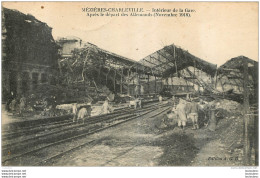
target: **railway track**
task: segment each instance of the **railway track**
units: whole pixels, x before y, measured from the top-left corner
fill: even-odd
[[[133,113],[130,114],[126,113],[125,114],[119,115],[114,115],[111,117],[105,117],[94,120],[89,120],[83,124],[77,124],[70,122],[69,126],[64,127],[60,127],[57,129],[49,129],[44,131],[47,131],[37,135],[34,135],[34,133],[30,134],[32,135],[27,135],[25,139],[14,139],[13,141],[9,141],[9,143],[2,146],[2,150],[5,151],[11,151],[13,152],[17,145],[21,151],[21,148],[23,148],[23,145],[27,145],[28,142],[32,143],[37,144],[44,141],[48,141],[56,139],[59,139],[60,135],[65,135],[63,134],[71,135],[75,134],[78,132],[82,132],[84,131],[95,124],[101,123],[102,122],[104,124],[109,122],[113,122],[116,120],[118,120],[130,117],[136,115]]]
[[[90,119],[84,124],[74,124],[67,127],[62,127],[57,130],[53,130],[42,134],[38,136],[34,136],[33,134],[27,138],[22,140],[16,140],[8,144],[2,146],[2,155],[3,165],[30,165],[31,159],[27,159],[34,156],[32,155],[45,154],[40,152],[47,152],[48,148],[56,147],[58,145],[65,143],[73,142],[76,146],[75,140],[77,140],[104,130],[137,118],[145,115],[158,109],[158,105],[150,105],[145,108],[137,110],[137,116],[132,110],[128,108],[125,112],[121,111],[116,114],[107,115],[106,117],[102,116],[103,117],[93,117],[94,119]],[[59,150],[63,148],[57,149]],[[163,105],[160,106],[163,107]]]
[[[19,137],[25,135],[32,134],[36,134],[40,132],[44,132],[47,129],[53,129],[66,126],[71,125],[71,120],[72,116],[70,115],[66,116],[56,117],[51,118],[55,121],[50,123],[49,118],[45,119],[49,122],[47,124],[41,122],[38,124],[33,124],[31,125],[33,126],[23,127],[26,124],[22,123],[20,123],[18,124],[23,126],[19,129],[17,128],[16,127],[15,131],[6,131],[2,132],[2,141],[8,140]],[[141,109],[137,109],[137,110],[126,107],[118,109],[115,112],[103,115],[94,116],[87,119],[88,122],[92,120],[97,120],[101,118],[104,118],[115,117],[123,113],[129,112],[128,113],[135,111],[133,112],[135,112]],[[143,107],[143,109],[153,106],[157,105],[157,103],[151,103],[153,104],[148,104]],[[25,123],[32,124],[28,121],[25,121]],[[59,119],[59,121],[56,121],[55,120]]]
[[[58,153],[45,159],[41,161],[36,163],[35,166],[39,166],[48,165],[55,161],[57,159],[65,155],[82,148],[86,146],[88,146],[92,147],[98,144],[99,142],[99,140],[90,140],[86,142],[85,142],[82,144],[76,145],[78,146],[73,146],[73,148],[65,150],[62,151],[62,153]],[[166,106],[166,107],[161,108],[161,111],[156,113],[149,116],[149,118],[155,117],[161,114],[167,110],[169,110],[170,107]],[[136,116],[135,118],[131,118],[121,123],[119,123],[116,125],[124,123],[131,120],[136,119]],[[107,128],[106,129],[113,127],[115,126],[113,125]],[[157,111],[155,110],[151,111],[153,112],[148,112],[151,113]],[[136,144],[134,147],[137,146]],[[121,157],[121,152],[120,155]]]
[[[69,115],[59,116],[52,117],[41,119],[36,120],[19,122],[13,123],[8,125],[8,128],[2,128],[2,137],[6,135],[9,135],[13,133],[17,133],[18,131],[25,130],[33,129],[36,127],[40,127],[59,124],[61,123],[65,123],[71,120],[72,115],[70,113]],[[131,111],[136,111],[133,109],[128,108],[130,107],[121,107],[123,108],[114,109],[116,110],[112,113],[109,113],[109,114],[93,116],[93,118],[101,117],[105,116],[112,115],[130,110]],[[146,103],[143,108],[146,108],[157,104],[156,101],[146,101]]]

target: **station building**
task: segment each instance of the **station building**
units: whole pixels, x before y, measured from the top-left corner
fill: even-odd
[[[2,10],[2,87],[3,101],[5,97],[12,92],[14,96],[27,95],[36,90],[38,86],[43,84],[46,85],[52,82],[53,73],[57,67],[58,47],[55,42],[52,35],[52,28],[45,23],[38,20],[33,16],[24,14],[18,11],[4,8]]]

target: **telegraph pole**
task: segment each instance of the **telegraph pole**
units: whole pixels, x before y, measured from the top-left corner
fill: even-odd
[[[251,154],[250,153],[250,147],[249,130],[249,114],[248,116],[249,108],[249,98],[248,81],[248,61],[245,59],[243,63],[244,75],[244,80],[243,85],[244,83],[243,89],[244,87],[243,98],[243,103],[244,111],[243,109],[244,121],[244,134],[243,132],[244,140],[244,144],[243,153],[244,159],[243,157],[244,162],[244,166],[248,166],[250,163]]]

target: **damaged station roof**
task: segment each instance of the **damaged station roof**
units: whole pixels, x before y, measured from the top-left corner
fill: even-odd
[[[81,51],[85,51],[84,50],[88,51],[89,55],[89,57],[95,61],[96,62],[91,65],[98,65],[102,64],[104,68],[113,68],[117,70],[118,69],[126,69],[142,74],[149,74],[149,67],[143,65],[139,62],[131,59],[114,53],[101,48],[94,44],[87,42],[81,42],[84,44],[81,48]],[[72,57],[72,55],[68,55],[66,56]],[[60,44],[60,41],[56,42]]]
[[[84,47],[91,49],[95,54],[95,55],[108,59],[112,60],[114,64],[116,64],[120,63],[121,65],[130,66],[134,66],[136,65],[140,67],[144,67],[137,61],[133,60],[129,58],[124,57],[114,53],[110,52],[99,47],[91,43],[87,42]]]
[[[258,78],[258,62],[255,61],[244,56],[240,56],[233,58],[228,61],[217,69],[217,76],[216,87],[219,91],[226,92],[232,90],[232,92],[240,94],[243,92],[244,69],[243,66],[245,61],[248,65],[248,74],[249,80],[248,82],[251,89],[251,92],[255,87],[256,84],[257,86]]]
[[[149,82],[149,75],[150,77],[150,81],[157,79],[152,77],[157,77],[164,79],[170,78],[176,80],[182,79],[186,81],[185,83],[190,82],[196,87],[205,89],[211,93],[220,94],[230,89],[230,87],[226,89],[227,84],[234,83],[234,84],[239,83],[238,89],[241,93],[243,86],[243,59],[248,59],[249,67],[256,66],[257,62],[243,56],[233,58],[217,69],[217,65],[210,63],[191,54],[187,51],[173,44],[168,46],[166,46],[161,49],[138,61],[133,60],[103,49],[89,42],[84,42],[79,39],[80,48],[77,48],[79,57],[83,59],[88,58],[92,66],[97,66],[90,69],[95,69],[99,76],[108,76],[113,69],[113,80],[118,80],[118,83],[122,83],[127,85],[127,83],[139,74],[139,78],[146,78],[146,83]],[[223,80],[227,75],[229,71],[228,79],[232,78],[231,74],[241,78],[240,82],[236,80],[224,82]],[[250,73],[254,74],[255,79],[258,69],[259,68],[253,70],[249,69]],[[223,82],[220,86],[218,82]],[[76,61],[72,61],[73,65]],[[232,74],[235,72],[240,74]],[[86,55],[80,55],[84,53]],[[231,68],[233,72],[230,72]]]
[[[197,57],[191,54],[187,51],[180,48],[172,44],[173,45],[166,46],[163,48],[155,52],[139,61],[141,63],[145,66],[148,66],[155,74],[160,75],[164,78],[170,77],[171,75],[184,69],[191,66],[196,68],[204,72],[213,77],[215,74],[217,69],[217,65],[213,64],[212,64]]]
[[[237,73],[243,73],[243,65],[245,60],[247,61],[249,70],[248,68],[249,75],[253,76],[254,77],[258,77],[255,75],[258,75],[258,62],[251,59],[247,57],[243,56],[239,56],[231,59],[224,64],[219,67],[217,71],[218,73],[218,75],[223,74],[230,74],[230,71],[235,71]]]

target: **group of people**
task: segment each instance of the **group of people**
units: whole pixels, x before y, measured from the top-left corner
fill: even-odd
[[[192,129],[199,129],[199,110],[201,109],[198,103],[196,103],[194,99],[190,99],[190,101],[186,101],[186,100],[180,98],[178,104],[176,104],[176,98],[174,97],[172,98],[173,102],[173,107],[171,112],[168,112],[166,116],[169,118],[167,119],[173,119],[177,123],[178,127],[184,130],[187,124],[187,120],[191,120],[193,125]],[[166,118],[162,119],[165,120],[165,119]]]
[[[13,115],[24,116],[25,113],[28,113],[34,111],[42,111],[40,115],[56,116],[57,112],[56,105],[57,107],[57,99],[54,95],[49,97],[40,98],[33,94],[29,95],[14,95],[14,93],[12,92],[8,95],[7,102],[5,108],[8,112],[12,113]]]
[[[135,97],[137,98],[133,98],[133,100],[130,100],[129,105],[130,109],[133,105],[134,109],[137,109],[137,107],[142,108],[142,99],[139,97]]]
[[[23,94],[19,97],[15,97],[12,91],[11,93],[6,104],[6,110],[13,113],[14,114],[19,113],[17,114],[22,115],[25,110],[27,102],[26,104],[26,99]]]
[[[79,104],[75,103],[72,105],[73,123],[74,122],[76,121],[79,122],[79,120],[83,120],[83,124],[85,121],[85,119],[91,116],[92,106],[91,107],[91,102],[90,102],[85,105],[81,106]],[[108,99],[106,99],[103,104],[100,111],[99,115],[106,114],[113,112],[113,108],[109,103]]]
[[[182,99],[181,98],[179,103],[174,110],[176,111],[177,115],[178,126],[183,128],[181,129],[185,130],[184,129],[189,118],[192,121],[193,127],[192,129],[199,129],[198,118],[199,109],[200,109],[198,104],[193,100],[190,102],[188,102]]]
[[[79,120],[83,120],[83,124],[85,123],[85,119],[87,116],[87,118],[91,116],[91,110],[92,112],[91,103],[88,103],[87,105],[79,107],[80,106],[76,103],[72,105],[73,121],[74,123],[75,121],[79,122]]]

